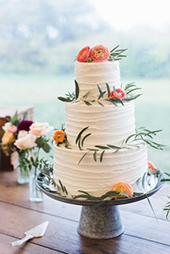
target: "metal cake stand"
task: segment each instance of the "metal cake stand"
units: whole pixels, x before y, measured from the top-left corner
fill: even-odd
[[[122,234],[124,230],[122,223],[120,214],[119,209],[119,205],[123,205],[142,200],[148,198],[154,194],[163,186],[164,182],[160,180],[164,178],[164,175],[161,171],[161,176],[156,183],[152,189],[145,194],[142,194],[138,196],[130,198],[125,198],[114,200],[105,201],[101,206],[101,201],[93,200],[85,200],[73,199],[65,197],[61,195],[54,191],[51,191],[47,184],[43,183],[46,176],[45,174],[40,173],[37,178],[37,184],[44,194],[55,200],[76,205],[81,205],[82,207],[79,225],[77,230],[80,235],[90,238],[95,239],[108,239],[116,237]]]

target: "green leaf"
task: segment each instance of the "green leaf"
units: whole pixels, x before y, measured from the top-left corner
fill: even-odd
[[[91,133],[88,133],[88,134],[84,136],[81,142],[81,146],[83,147],[85,139],[91,135]]]
[[[11,122],[13,125],[17,125],[19,121],[18,118],[18,112],[17,110],[11,120]]]
[[[43,147],[44,152],[49,153],[51,149],[50,145],[46,143],[44,143],[42,149]]]
[[[79,86],[77,81],[75,80],[74,79],[75,83],[75,99],[78,99],[79,95]]]
[[[82,96],[82,99],[86,99],[90,93],[90,91],[87,92],[87,93]]]
[[[78,166],[81,162],[85,157],[88,153],[87,151],[81,158],[78,163]]]
[[[97,87],[99,91],[100,95],[99,94],[98,100],[102,98],[103,98],[103,96],[105,93],[105,91],[103,92],[98,84]]]
[[[88,106],[92,106],[93,105],[89,102],[85,100],[84,99],[84,103]]]
[[[97,152],[96,150],[93,154],[93,158],[96,163],[97,161]]]
[[[100,106],[104,107],[104,106],[101,102],[97,101]]]
[[[105,150],[103,150],[100,156],[100,162],[102,162],[103,161],[103,157],[105,152]]]
[[[106,150],[104,149],[109,149],[109,147],[100,145],[96,145],[94,146],[103,150],[103,149]]]
[[[73,101],[73,99],[66,97],[68,98],[63,97],[59,96],[61,97],[57,97],[60,101],[65,102],[69,102]]]
[[[108,97],[110,96],[110,87],[107,82],[106,85]]]
[[[84,128],[79,132],[79,133],[76,139],[75,143],[77,144],[77,143],[80,139],[82,134],[84,134],[82,133],[90,127],[88,126]]]

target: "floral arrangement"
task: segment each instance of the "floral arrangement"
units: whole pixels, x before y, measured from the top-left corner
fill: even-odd
[[[23,120],[20,120],[18,116],[18,112],[16,112],[10,121],[6,122],[4,126],[2,127],[3,131],[0,145],[4,153],[8,156],[10,156],[15,150],[18,154],[19,158],[19,166],[24,168],[26,171],[27,169],[31,170],[32,165],[37,166],[40,162],[39,153],[41,149],[48,154],[50,150],[51,149],[49,143],[48,145],[49,140],[46,136],[53,128],[51,125],[50,127],[48,123],[35,123],[32,121],[24,119],[26,118],[26,114],[24,115]]]
[[[101,62],[106,61],[121,60],[122,57],[126,57],[126,55],[122,55],[123,52],[127,50],[128,49],[118,49],[119,45],[115,47],[115,48],[110,51],[109,51],[108,47],[106,47],[102,45],[98,45],[91,48],[88,46],[85,47],[80,50],[76,58],[77,61],[80,62]]]
[[[19,119],[18,114],[18,112],[16,112],[12,118],[12,119],[5,123],[2,127],[1,139],[0,146],[6,156],[10,156],[13,152],[17,150],[15,145],[14,144],[17,139],[21,137],[26,133],[28,132],[30,126],[32,125],[33,121],[27,120],[26,119],[27,114],[24,114],[23,119]]]
[[[29,126],[29,130],[25,132],[21,133],[19,133],[18,137],[14,144],[17,148],[19,156],[21,156],[22,160],[20,162],[20,166],[28,167],[31,171],[32,166],[36,167],[37,169],[41,163],[42,165],[42,159],[40,159],[40,150],[45,151],[43,152],[49,153],[51,148],[49,144],[48,145],[49,139],[45,136],[54,128],[51,126],[49,126],[49,124],[45,122],[46,123],[33,123]]]

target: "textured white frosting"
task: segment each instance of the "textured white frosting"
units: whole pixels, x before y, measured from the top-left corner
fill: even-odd
[[[91,132],[91,135],[84,141],[85,147],[90,147],[96,145],[107,145],[105,144],[121,145],[122,141],[130,135],[135,132],[134,104],[132,101],[127,103],[125,101],[124,106],[120,104],[116,106],[110,102],[102,101],[104,106],[101,106],[97,103],[95,103],[91,106],[87,106],[84,102],[80,102],[66,103],[65,108],[65,124],[67,136],[68,140],[71,145],[75,145],[75,141],[78,134],[81,130],[87,126],[90,126],[83,134],[83,136]]]
[[[120,85],[120,75],[119,62],[117,61],[106,61],[108,62],[90,63],[86,63],[76,62],[75,65],[75,78],[78,83],[80,90],[80,97],[84,95],[88,92],[90,91],[88,98],[91,99],[98,98],[96,97],[100,94],[97,88],[97,85],[99,85],[101,89],[106,91],[106,82],[110,86],[111,90],[113,85],[116,86]]]
[[[125,102],[124,105],[118,104],[116,106],[110,102],[103,99],[100,100],[104,106],[99,105],[97,102],[93,102],[91,106],[87,106],[80,98],[88,92],[90,92],[86,101],[95,100],[99,97],[98,84],[103,91],[106,91],[106,82],[110,86],[111,90],[113,85],[117,87],[120,83],[119,62],[114,62],[92,63],[83,63],[75,62],[76,81],[78,82],[80,93],[78,100],[70,103],[66,103],[65,109],[66,129],[66,133],[71,149],[66,148],[64,145],[57,146],[54,141],[54,179],[57,184],[59,179],[66,188],[70,195],[79,195],[78,190],[86,191],[92,195],[96,196],[100,196],[110,190],[114,184],[120,181],[124,181],[132,185],[135,185],[136,180],[142,176],[147,169],[147,147],[145,143],[139,143],[138,146],[133,146],[132,149],[121,149],[116,153],[110,149],[105,151],[102,162],[99,161],[101,151],[98,152],[97,159],[97,163],[93,157],[93,152],[88,152],[79,165],[79,161],[88,150],[86,149],[99,145],[113,145],[120,146],[124,139],[135,132],[134,102]],[[92,134],[84,140],[83,150],[80,150],[75,143],[78,134],[87,126],[90,127],[83,133],[83,137],[90,132]]]
[[[54,180],[58,183],[59,179],[66,188],[70,195],[76,195],[80,194],[78,190],[86,191],[92,195],[96,196],[100,196],[111,190],[114,184],[120,181],[124,181],[132,185],[134,185],[137,179],[142,176],[147,169],[147,152],[146,145],[141,143],[139,147],[134,146],[133,149],[123,149],[116,153],[113,152],[113,150],[107,150],[104,155],[102,163],[99,160],[99,155],[97,156],[98,160],[97,162],[94,161],[92,152],[89,152],[79,164],[78,163],[83,155],[87,151],[81,151],[78,149],[68,149],[64,147],[58,147],[54,142]]]

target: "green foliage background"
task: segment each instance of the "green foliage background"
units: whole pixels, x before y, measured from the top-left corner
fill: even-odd
[[[74,60],[79,50],[83,47],[88,45],[92,47],[98,44],[102,44],[108,46],[110,50],[118,44],[122,48],[128,48],[127,55],[120,63],[121,75],[123,84],[135,81],[137,86],[141,87],[143,92],[143,96],[135,101],[136,109],[136,127],[144,126],[152,130],[159,129],[163,129],[162,133],[158,136],[157,142],[165,144],[166,147],[164,151],[149,150],[149,159],[154,161],[157,166],[167,172],[170,168],[170,101],[169,97],[170,93],[170,25],[160,31],[146,26],[139,26],[127,31],[123,31],[115,30],[98,16],[90,0],[83,1],[81,0],[14,0],[0,0],[0,105],[24,105],[31,104],[35,107],[34,119],[37,121],[47,121],[58,129],[64,121],[64,103],[57,100],[57,96],[62,96],[68,91],[72,92],[74,88]],[[120,11],[121,16],[121,10],[114,9],[113,11]]]
[[[0,0],[0,66],[0,72],[39,73],[44,73],[59,74],[72,73],[74,69],[73,62],[79,49],[87,45],[92,46],[99,44],[107,45],[111,49],[120,43],[121,48],[128,48],[128,58],[122,62],[122,76],[161,78],[162,77],[170,77],[170,36],[170,27],[158,32],[158,31],[144,26],[134,28],[126,32],[121,32],[114,30],[105,22],[99,17],[90,1],[72,0],[54,0],[7,0],[9,1]]]

